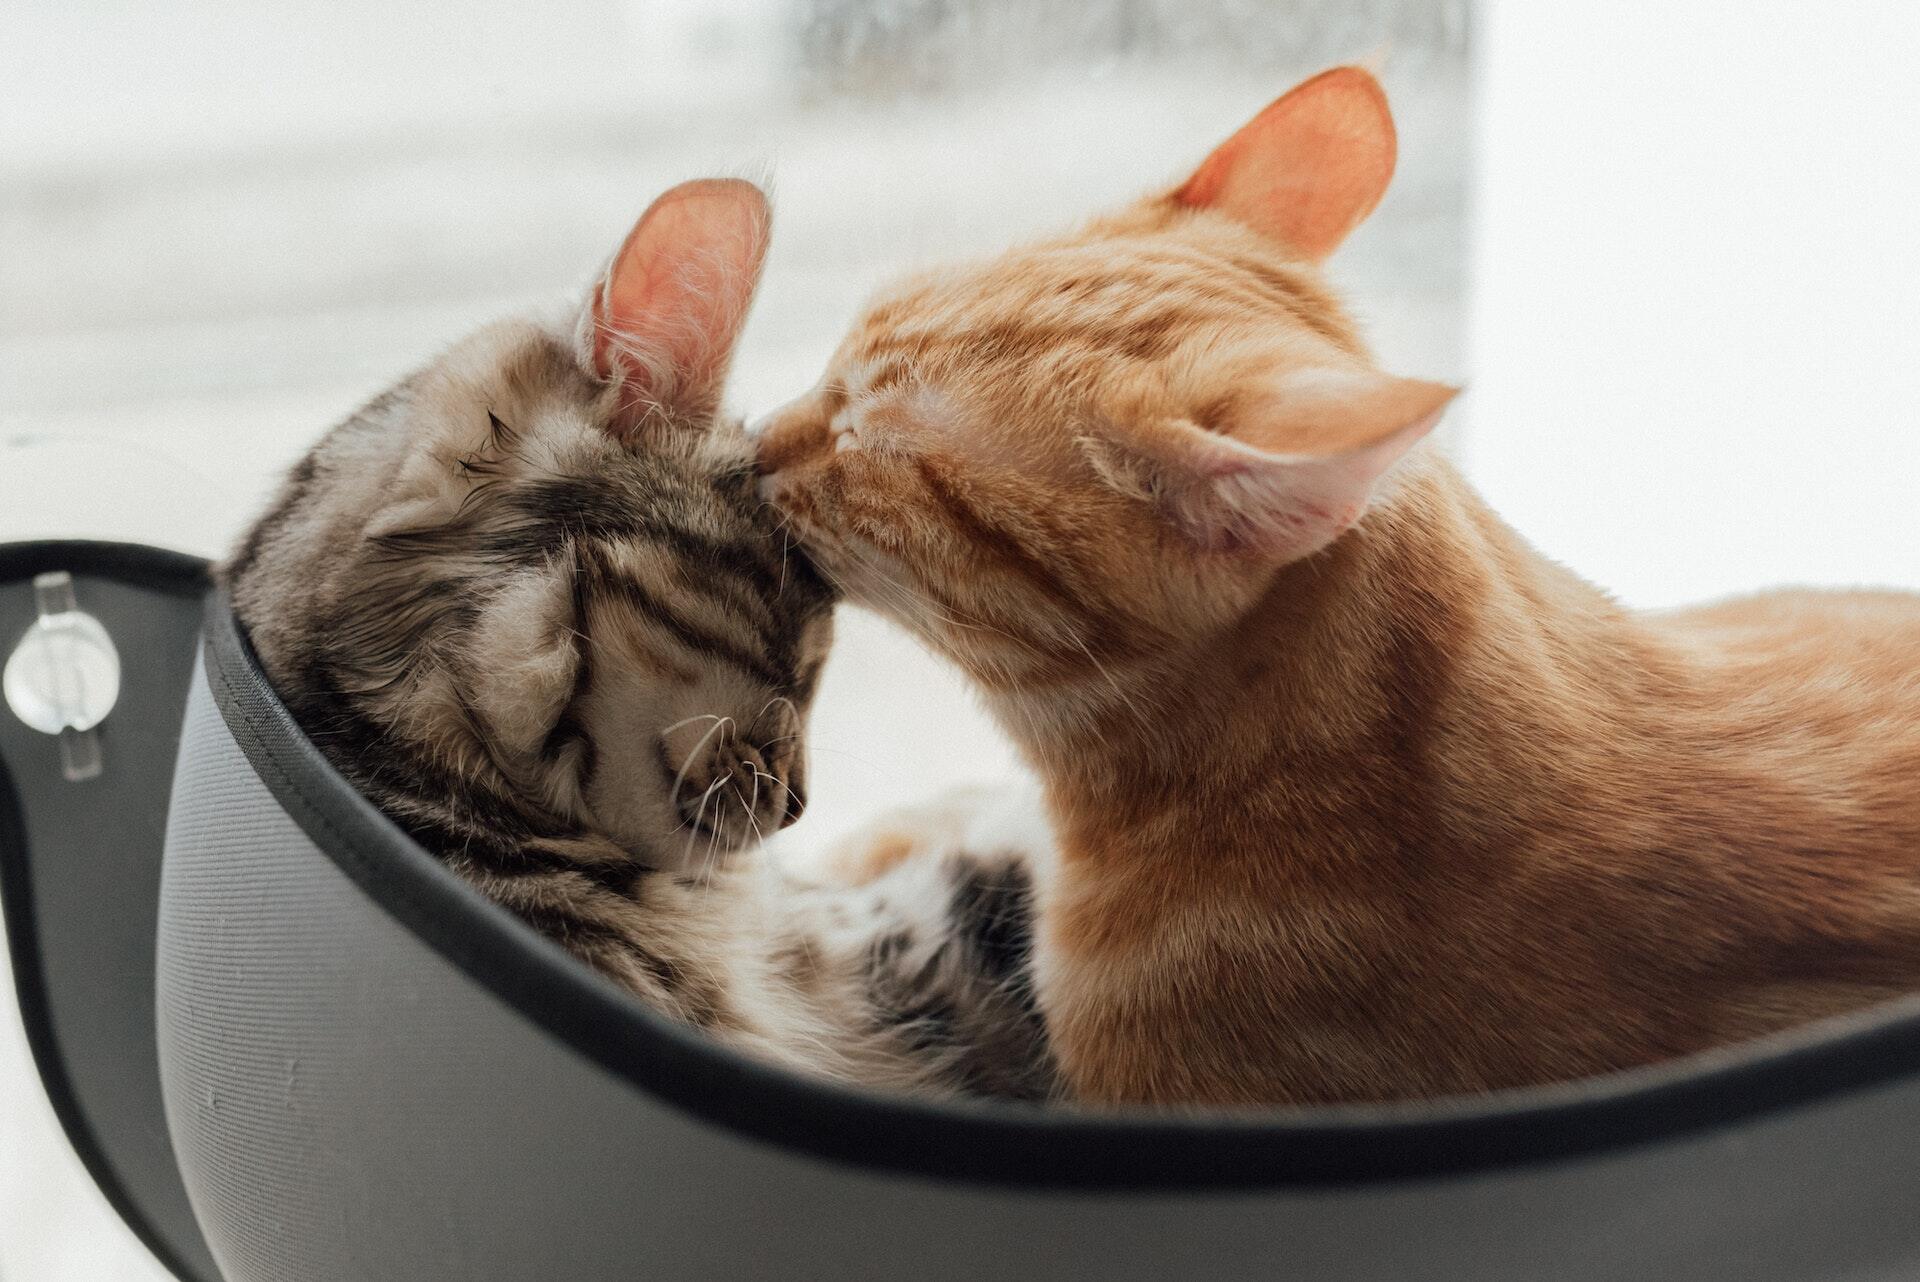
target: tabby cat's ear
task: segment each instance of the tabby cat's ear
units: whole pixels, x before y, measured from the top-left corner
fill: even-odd
[[[1180,205],[1218,210],[1315,261],[1326,258],[1372,212],[1389,185],[1398,155],[1395,128],[1383,89],[1368,71],[1348,65],[1319,74],[1276,100],[1213,152],[1172,198]]]
[[[636,431],[658,407],[672,408],[683,418],[698,418],[716,411],[730,358],[756,289],[769,240],[770,218],[766,196],[753,184],[739,179],[708,179],[682,183],[657,198],[641,217],[595,289],[589,307],[591,355],[597,373],[604,378],[621,377],[626,392],[615,428],[624,433]]]
[[[1114,489],[1151,504],[1189,543],[1205,551],[1256,555],[1282,563],[1305,557],[1331,543],[1359,519],[1390,469],[1437,424],[1457,390],[1447,385],[1368,372],[1313,370],[1294,373],[1234,405],[1228,431],[1209,431],[1187,421],[1168,422],[1126,438],[1094,437],[1085,442],[1096,470]]]

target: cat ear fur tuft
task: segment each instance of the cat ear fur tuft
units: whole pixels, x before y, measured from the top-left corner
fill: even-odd
[[[1308,451],[1277,452],[1245,439],[1265,435],[1299,438],[1300,417],[1314,417],[1314,403],[1281,394],[1244,412],[1260,417],[1232,435],[1208,431],[1186,420],[1162,424],[1133,438],[1099,437],[1082,441],[1096,470],[1112,489],[1152,504],[1184,539],[1201,551],[1255,556],[1283,564],[1306,557],[1330,544],[1359,520],[1383,479],[1438,423],[1457,390],[1446,385],[1380,377],[1381,392],[1367,408],[1376,413],[1367,431],[1355,418],[1328,431],[1323,418]]]
[[[1213,152],[1172,197],[1177,205],[1217,210],[1315,261],[1327,258],[1374,209],[1390,184],[1397,157],[1397,137],[1385,93],[1370,71],[1348,65],[1320,73],[1276,100]]]
[[[666,407],[692,418],[717,411],[728,364],[754,295],[769,242],[771,212],[760,188],[740,179],[705,179],[680,184],[658,197],[637,222],[592,293],[586,315],[594,369],[603,379],[621,379],[624,393],[615,428],[625,434],[639,429],[656,408]]]

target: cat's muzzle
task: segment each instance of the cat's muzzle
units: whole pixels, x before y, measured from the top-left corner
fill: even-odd
[[[688,764],[675,789],[674,804],[697,853],[704,842],[708,860],[744,849],[796,821],[804,811],[806,800],[797,726],[789,728],[784,717],[775,723],[781,730],[758,745],[741,735],[724,735],[698,760]]]

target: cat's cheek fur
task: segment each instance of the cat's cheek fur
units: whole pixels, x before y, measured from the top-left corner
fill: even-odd
[[[568,575],[549,568],[514,573],[497,590],[479,619],[469,645],[476,676],[472,702],[499,745],[516,759],[533,759],[573,692],[580,665],[574,638]]]
[[[863,589],[874,587],[879,576],[874,573],[874,550],[863,547],[848,527],[843,499],[847,486],[842,473],[844,461],[830,452],[781,471],[763,474],[756,483],[758,496],[779,513],[785,533],[806,547],[812,561],[842,593],[861,598],[859,604],[870,604]]]
[[[795,508],[782,508],[813,562],[847,601],[892,620],[939,647],[945,640],[940,608],[919,585],[917,573],[897,554],[898,542],[889,539],[890,548],[843,527],[820,521],[815,507],[801,499]]]
[[[608,671],[596,678],[594,691],[582,701],[581,721],[601,728],[594,738],[595,757],[582,782],[582,803],[592,825],[628,845],[654,866],[676,870],[695,864],[709,845],[706,835],[696,837],[679,812],[673,797],[673,778],[684,763],[689,766],[707,731],[717,724],[716,718],[697,711],[709,705],[682,696],[671,682],[650,671],[629,671],[603,662]],[[662,735],[656,727],[676,727]]]

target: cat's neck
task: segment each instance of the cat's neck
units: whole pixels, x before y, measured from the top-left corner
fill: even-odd
[[[1040,771],[1059,822],[1157,831],[1173,842],[1199,825],[1308,823],[1345,808],[1450,803],[1457,783],[1448,766],[1532,751],[1526,745],[1579,743],[1581,721],[1633,708],[1670,665],[1657,643],[1604,594],[1539,556],[1491,513],[1450,466],[1436,460],[1424,463],[1365,522],[1321,555],[1281,571],[1251,609],[1220,632],[1073,690],[1002,702],[1000,717]],[[1556,770],[1579,771],[1581,762],[1564,756],[1531,764],[1537,783]]]

